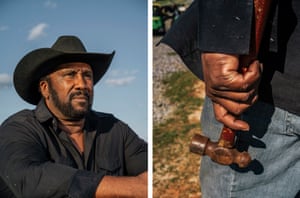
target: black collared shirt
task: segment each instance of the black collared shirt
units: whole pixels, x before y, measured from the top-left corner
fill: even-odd
[[[38,105],[35,110],[24,110],[17,113],[8,119],[0,126],[0,197],[28,197],[32,198],[37,197],[70,197],[75,198],[90,197],[94,197],[96,189],[101,180],[105,175],[122,176],[134,176],[147,170],[147,143],[136,135],[127,125],[110,114],[102,113],[91,111],[87,117],[84,129],[84,154],[79,153],[66,133],[60,130],[57,126],[57,122],[42,101]]]
[[[180,56],[188,68],[197,76],[203,80],[203,74],[200,56],[200,52],[211,52],[235,54],[249,54],[251,35],[251,28],[253,24],[253,17],[254,4],[253,0],[246,0],[242,1],[234,0],[223,1],[217,0],[195,0],[192,4],[176,21],[164,37],[161,42],[166,44],[173,48]],[[300,116],[300,52],[299,48],[300,44],[300,27],[299,23],[300,17],[300,2],[296,0],[280,0],[278,1],[272,1],[272,5],[270,10],[264,33],[258,58],[262,62],[264,66],[262,78],[259,89],[259,99],[266,102]]]

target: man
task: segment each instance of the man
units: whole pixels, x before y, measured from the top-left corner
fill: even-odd
[[[241,151],[248,151],[253,160],[247,168],[240,168],[233,164],[229,166],[223,166],[213,162],[207,157],[202,157],[200,176],[202,197],[300,197],[300,154],[299,150],[300,146],[300,90],[300,62],[299,49],[300,27],[297,23],[300,19],[300,4],[296,0],[288,1],[272,1],[258,57],[259,62],[263,63],[263,72],[261,65],[256,60],[248,64],[249,69],[245,73],[239,72],[241,65],[239,61],[241,56],[249,54],[253,37],[252,36],[254,1],[240,1],[196,0],[191,6],[177,21],[162,41],[175,49],[192,72],[205,81],[207,97],[203,109],[201,123],[203,133],[214,142],[218,141],[223,124],[233,129],[239,130],[237,134],[236,148]]]
[[[102,113],[91,110],[93,99],[93,87],[105,73],[109,66],[114,54],[88,53],[79,38],[72,36],[60,36],[51,48],[43,48],[32,51],[22,58],[14,71],[14,83],[17,93],[26,101],[37,106],[35,110],[22,110],[9,118],[0,126],[0,197],[113,197],[147,197],[147,144],[134,133],[127,125],[110,114]]]

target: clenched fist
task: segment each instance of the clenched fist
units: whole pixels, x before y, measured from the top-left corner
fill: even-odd
[[[210,97],[213,102],[213,106],[216,119],[228,127],[237,130],[249,130],[249,125],[245,122],[239,119],[238,116],[256,102],[258,98],[258,88],[261,76],[262,66],[258,61],[254,61],[247,65],[241,65],[239,55],[235,55],[216,53],[202,53],[201,56],[203,69],[204,79],[206,86],[206,93],[208,97]],[[241,70],[241,66],[249,68],[243,72]]]

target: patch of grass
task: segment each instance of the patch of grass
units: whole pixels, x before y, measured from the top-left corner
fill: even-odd
[[[166,91],[164,95],[165,96],[170,99],[171,103],[177,103],[178,107],[178,110],[182,111],[182,109],[184,113],[189,113],[194,110],[200,106],[202,101],[198,98],[194,96],[194,87],[193,85],[200,79],[197,79],[194,75],[187,71],[181,72],[183,71],[180,71],[172,73],[163,80],[163,83],[167,86]]]
[[[199,98],[194,95],[195,89],[193,85],[199,80],[191,73],[187,71],[179,71],[170,74],[163,79],[163,83],[166,87],[166,92],[165,90],[164,96],[168,98],[172,104],[175,104],[177,108],[176,109],[173,117],[167,120],[163,123],[157,126],[154,124],[153,138],[154,144],[154,148],[174,143],[175,139],[184,137],[191,129],[198,127],[199,123],[188,123],[188,115],[190,114],[201,106],[203,101]],[[159,150],[158,148],[153,150]]]
[[[177,56],[177,53],[172,51],[172,52],[167,53],[168,56]]]

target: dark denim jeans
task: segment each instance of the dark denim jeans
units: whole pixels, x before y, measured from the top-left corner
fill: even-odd
[[[253,160],[248,168],[241,169],[235,165],[227,166],[219,165],[213,162],[206,156],[201,158],[200,180],[201,184],[202,198],[227,198],[231,197],[244,198],[289,198],[300,197],[300,117],[265,103],[259,102],[242,115],[242,119],[247,121],[250,125],[251,130],[248,132],[238,132],[238,137],[237,148],[248,150]],[[203,133],[214,141],[218,141],[222,125],[216,121],[213,114],[211,101],[206,98],[201,119],[201,124]]]

